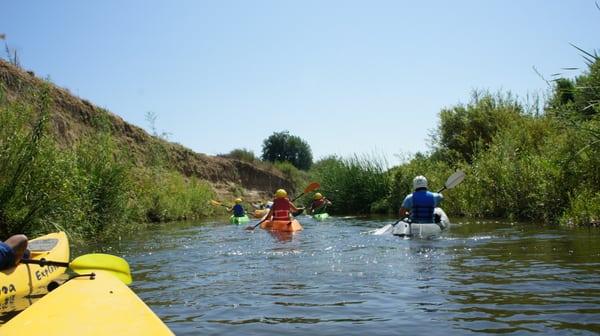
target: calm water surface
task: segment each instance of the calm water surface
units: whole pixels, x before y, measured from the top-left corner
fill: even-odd
[[[306,230],[293,235],[281,236],[258,229],[254,232],[244,231],[245,227],[216,222],[171,224],[140,232],[136,236],[102,248],[104,252],[121,255],[129,261],[134,275],[133,290],[179,335],[362,335],[423,334],[434,335],[491,333],[514,334],[544,333],[572,335],[600,333],[600,230],[572,230],[524,224],[490,222],[460,221],[441,237],[430,240],[406,240],[391,236],[375,236],[369,232],[391,221],[354,218],[332,218],[320,223],[306,217],[299,217]],[[98,247],[89,247],[75,253],[98,251]]]

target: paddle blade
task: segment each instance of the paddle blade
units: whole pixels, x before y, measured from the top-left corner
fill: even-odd
[[[223,204],[219,202],[214,200],[210,200],[210,202],[212,205],[219,206]]]
[[[463,181],[465,177],[465,173],[464,172],[459,170],[450,176],[447,180],[445,184],[445,189],[449,189],[453,188],[459,184]]]
[[[315,190],[320,188],[320,184],[317,182],[312,182],[304,189],[304,193],[308,193]]]
[[[96,271],[104,271],[112,274],[124,283],[128,285],[132,283],[132,279],[129,264],[122,258],[113,255],[96,253],[97,254],[88,254],[75,258],[70,264],[70,268],[75,272],[79,274],[90,273]]]
[[[392,228],[393,228],[392,224],[388,224],[383,227],[378,229],[373,232],[374,235],[381,235],[391,233]]]

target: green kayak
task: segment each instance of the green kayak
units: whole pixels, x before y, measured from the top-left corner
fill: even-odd
[[[324,220],[329,217],[329,214],[327,213],[321,213],[317,214],[314,214],[313,217],[315,220],[319,220],[320,221]]]
[[[250,218],[246,215],[245,215],[241,217],[236,217],[232,215],[230,218],[230,223],[233,224],[241,224],[246,223],[250,221]]]

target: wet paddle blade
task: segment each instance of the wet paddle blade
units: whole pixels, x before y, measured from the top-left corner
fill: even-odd
[[[210,202],[212,205],[219,206],[223,204],[219,202],[214,200],[212,200]]]
[[[90,273],[96,271],[104,271],[112,274],[124,283],[128,285],[132,283],[132,279],[129,264],[122,258],[113,255],[96,253],[97,254],[88,254],[75,258],[70,264],[70,269],[79,274]]]
[[[449,189],[453,188],[459,184],[463,181],[465,177],[465,173],[464,172],[459,170],[450,176],[447,180],[445,184],[445,189]]]
[[[382,235],[388,233],[388,231],[391,232],[392,226],[392,224],[388,224],[383,227],[378,229],[373,232],[374,235]]]

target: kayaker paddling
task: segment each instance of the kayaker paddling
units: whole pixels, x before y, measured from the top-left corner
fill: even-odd
[[[322,193],[317,192],[313,197],[313,201],[310,206],[309,209],[309,214],[313,215],[316,214],[324,213],[326,209],[326,207],[332,204],[332,202],[321,194]]]
[[[431,223],[436,222],[434,217],[434,211],[439,205],[443,199],[443,195],[440,193],[436,193],[428,191],[428,180],[423,176],[416,176],[413,180],[413,186],[414,192],[406,196],[399,211],[400,218],[404,218],[410,216],[412,223]]]
[[[228,212],[232,212],[234,217],[242,217],[246,216],[246,214],[245,210],[241,204],[242,203],[242,199],[240,198],[236,198],[234,201],[235,205],[231,208],[227,208]]]
[[[450,224],[448,217],[440,207],[437,207],[444,197],[440,193],[447,189],[452,189],[461,183],[465,177],[465,173],[459,169],[447,179],[443,187],[436,193],[429,192],[426,178],[422,176],[418,176],[413,179],[413,193],[405,197],[399,212],[401,218],[392,224],[388,224],[372,233],[376,235],[389,234],[404,237],[412,237],[416,236],[426,238],[436,235],[447,229]],[[410,215],[410,220],[406,217]]]
[[[275,198],[273,200],[273,204],[270,209],[268,215],[267,213],[266,219],[277,221],[289,220],[293,219],[290,212],[296,212],[300,210],[291,202],[287,196],[287,192],[283,189],[278,189],[275,194]]]

